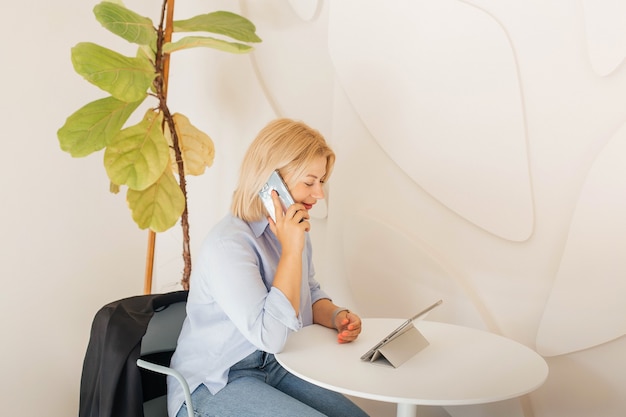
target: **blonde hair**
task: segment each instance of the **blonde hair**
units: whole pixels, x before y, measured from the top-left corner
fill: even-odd
[[[318,131],[301,122],[285,118],[280,118],[270,122],[260,131],[249,147],[242,161],[238,183],[234,193],[231,208],[232,214],[246,221],[257,221],[267,216],[266,211],[259,197],[258,193],[273,171],[278,169],[283,178],[288,174],[298,181],[306,175],[305,169],[316,159],[320,157],[326,158],[326,175],[322,180],[327,180],[332,170],[335,160],[335,154]]]

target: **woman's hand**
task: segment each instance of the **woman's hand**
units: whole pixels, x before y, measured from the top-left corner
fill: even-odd
[[[283,213],[282,205],[276,191],[272,191],[272,197],[275,211],[276,223],[269,216],[268,219],[270,228],[277,238],[281,246],[281,254],[274,277],[273,286],[279,289],[288,298],[297,316],[299,311],[302,274],[302,255],[305,243],[305,233],[310,227],[308,213],[303,204],[294,204]]]
[[[270,216],[268,219],[270,228],[277,237],[282,247],[283,251],[296,251],[301,254],[304,248],[305,236],[305,232],[310,231],[309,215],[303,204],[297,203],[291,205],[284,213],[279,196],[274,189],[271,193],[275,211],[276,223]]]
[[[339,313],[336,318],[334,323],[338,331],[338,343],[348,343],[353,341],[357,338],[361,331],[361,319],[357,314],[344,310]]]

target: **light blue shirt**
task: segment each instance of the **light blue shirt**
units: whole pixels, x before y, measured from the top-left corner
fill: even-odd
[[[280,244],[265,220],[249,223],[229,214],[215,226],[204,241],[192,270],[187,306],[187,317],[184,322],[176,350],[172,358],[171,366],[185,377],[192,392],[201,384],[205,384],[214,395],[226,385],[230,367],[256,350],[274,353],[281,351],[290,333],[313,323],[312,304],[323,298],[329,298],[315,279],[310,238],[307,233],[303,254],[300,310],[298,316],[286,296],[272,285],[281,252]],[[168,403],[169,415],[175,415],[184,401],[182,388],[172,377],[168,377]]]

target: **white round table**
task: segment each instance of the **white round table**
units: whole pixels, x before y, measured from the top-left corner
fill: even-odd
[[[397,417],[415,417],[418,405],[446,406],[480,404],[504,400],[527,394],[542,385],[548,374],[548,367],[544,359],[534,351],[517,342],[488,332],[461,326],[429,321],[420,321],[413,323],[431,344],[397,368],[386,365],[361,361],[360,357],[388,333],[402,323],[402,319],[363,319],[363,330],[357,341],[346,344],[338,344],[336,331],[317,325],[308,326],[290,335],[285,347],[276,357],[283,367],[301,378],[317,385],[345,394],[374,400],[397,403]]]

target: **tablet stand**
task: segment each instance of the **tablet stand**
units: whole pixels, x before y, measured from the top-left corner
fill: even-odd
[[[396,368],[429,345],[428,341],[411,323],[405,331],[377,350],[375,352],[370,361],[382,364],[390,365]]]

